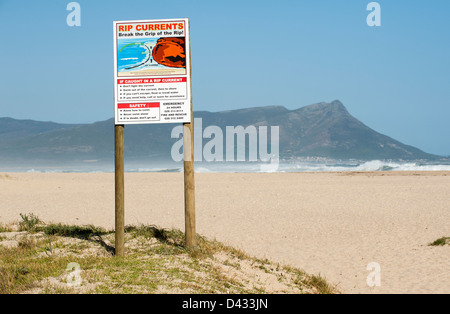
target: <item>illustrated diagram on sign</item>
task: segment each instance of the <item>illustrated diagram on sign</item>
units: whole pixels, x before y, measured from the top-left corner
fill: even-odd
[[[119,77],[136,76],[152,76],[175,75],[186,75],[186,58],[185,37],[161,37],[159,38],[119,38],[117,49],[117,68]]]

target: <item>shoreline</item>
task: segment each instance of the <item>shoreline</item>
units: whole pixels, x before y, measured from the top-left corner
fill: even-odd
[[[397,171],[345,172],[249,173],[196,173],[196,199],[197,233],[243,250],[251,255],[300,268],[311,274],[320,274],[344,293],[450,293],[450,247],[431,247],[427,245],[440,237],[450,235],[450,171]],[[1,172],[0,177],[2,207],[0,223],[9,223],[20,219],[19,213],[33,213],[47,223],[51,222],[84,225],[90,224],[107,228],[114,227],[114,173],[33,173]],[[125,174],[125,223],[130,225],[151,224],[166,228],[184,229],[183,173],[129,172]],[[368,287],[366,279],[369,274],[367,267],[372,261],[381,265],[381,287]]]
[[[250,172],[236,171],[216,171],[209,170],[207,171],[196,171],[195,174],[244,174],[253,175],[292,174],[315,174],[319,175],[321,174],[357,176],[365,176],[363,175],[372,176],[450,176],[450,170],[400,170],[378,171],[309,171],[296,171],[264,172],[248,171]],[[0,175],[27,174],[107,174],[114,174],[115,170],[101,171],[97,170],[89,171],[81,171],[73,170],[75,171],[59,170],[51,170],[37,170],[33,169],[24,171],[0,171]],[[137,173],[148,174],[183,173],[182,167],[178,172],[176,168],[170,169],[165,170],[125,170],[125,174],[130,174]],[[56,169],[59,167],[53,167]]]

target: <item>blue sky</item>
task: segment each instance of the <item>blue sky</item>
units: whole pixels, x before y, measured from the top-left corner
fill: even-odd
[[[113,32],[112,21],[190,17],[194,110],[217,111],[268,105],[280,105],[293,109],[323,101],[329,102],[339,98],[351,113],[374,130],[431,153],[450,155],[450,57],[450,0],[391,0],[377,1],[381,6],[381,27],[369,27],[366,22],[368,0],[301,0],[255,1],[251,0],[117,1],[81,0],[81,27],[69,27],[66,22],[68,0],[42,0],[38,1],[0,0],[0,37],[2,41],[0,52],[0,116],[67,123],[86,123],[113,118]]]

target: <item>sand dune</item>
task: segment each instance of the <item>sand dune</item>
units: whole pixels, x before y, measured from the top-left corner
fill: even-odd
[[[346,293],[450,293],[450,246],[430,247],[429,243],[443,236],[450,236],[450,172],[398,172],[333,173],[222,174],[204,173],[196,175],[197,232],[242,249],[252,255],[299,267],[310,273],[320,273]],[[72,224],[92,224],[109,228],[114,227],[114,174],[9,173],[0,175],[0,224],[19,220],[19,213],[34,213],[46,222],[62,222]],[[163,227],[184,229],[183,175],[179,173],[126,173],[125,179],[126,224],[153,224]],[[381,286],[369,287],[366,280],[370,272],[366,266],[373,261],[380,265]]]

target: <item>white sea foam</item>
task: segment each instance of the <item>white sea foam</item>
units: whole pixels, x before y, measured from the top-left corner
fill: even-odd
[[[280,173],[287,172],[334,172],[357,171],[450,171],[450,162],[437,163],[415,162],[386,161],[376,160],[362,162],[352,161],[320,161],[299,160],[295,161],[281,161],[277,164],[257,162],[199,162],[195,164],[195,173],[269,173],[276,172]],[[0,167],[1,172],[54,173],[109,173],[114,172],[114,166],[110,164],[90,164],[67,166],[62,165],[49,167],[44,166],[40,167]],[[147,163],[141,165],[137,163],[124,168],[126,172],[183,172],[183,162],[177,163],[151,166],[153,165]]]
[[[425,164],[410,162],[401,163],[397,162],[386,162],[377,160],[366,162],[356,167],[356,171],[450,171],[450,165],[436,164]]]
[[[410,162],[397,162],[389,161],[373,160],[359,163],[353,162],[342,163],[332,162],[324,163],[326,162],[304,162],[304,161],[280,163],[277,172],[333,172],[356,171],[450,171],[450,164],[438,164]]]

